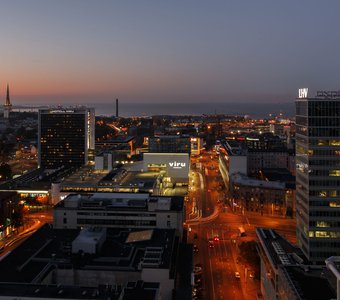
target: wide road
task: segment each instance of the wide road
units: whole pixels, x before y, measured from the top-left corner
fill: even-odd
[[[249,277],[250,273],[249,267],[243,265],[238,261],[239,254],[238,245],[244,241],[255,240],[256,236],[255,231],[256,227],[265,227],[273,228],[293,242],[295,241],[295,220],[268,216],[264,216],[254,213],[244,214],[232,212],[230,208],[223,206],[223,193],[219,187],[222,183],[218,173],[218,163],[217,158],[213,152],[203,154],[202,157],[195,160],[196,166],[199,161],[201,164],[201,168],[194,168],[191,177],[189,198],[189,202],[187,206],[189,212],[187,216],[189,219],[187,223],[190,229],[188,239],[198,246],[199,252],[194,254],[194,264],[201,264],[203,268],[202,279],[202,299],[220,300],[225,299],[256,300],[259,289],[259,281]],[[246,231],[246,237],[240,237],[238,233],[241,225]],[[214,238],[218,236],[219,241],[215,241],[209,244],[209,240]],[[240,274],[239,279],[235,275],[235,271]],[[199,173],[203,176],[203,182]],[[201,213],[194,213],[201,210]]]

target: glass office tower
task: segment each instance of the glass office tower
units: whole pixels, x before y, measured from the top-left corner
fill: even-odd
[[[308,89],[303,90],[296,101],[296,179],[297,237],[298,243],[307,257],[314,263],[323,263],[326,258],[333,255],[340,255],[340,92],[319,91],[314,97],[307,97]]]

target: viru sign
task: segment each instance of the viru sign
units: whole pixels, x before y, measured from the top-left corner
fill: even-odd
[[[179,162],[175,161],[173,162],[169,162],[169,166],[175,169],[181,169],[185,167],[186,165],[186,163],[184,162]]]

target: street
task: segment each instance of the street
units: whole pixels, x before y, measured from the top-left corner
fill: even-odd
[[[52,223],[53,219],[52,212],[51,210],[46,212],[40,212],[29,214],[25,216],[25,225],[21,227],[16,231],[11,234],[11,235],[0,241],[0,246],[2,250],[0,254],[0,258],[6,255],[14,249],[32,234],[36,231],[42,226],[46,223]]]
[[[194,255],[194,264],[202,265],[202,299],[209,299],[214,300],[221,299],[238,299],[251,300],[256,299],[259,291],[259,278],[252,278],[253,270],[248,266],[243,265],[239,260],[239,246],[242,242],[256,239],[255,229],[258,227],[273,228],[291,241],[295,243],[295,220],[269,216],[264,216],[254,213],[236,213],[223,204],[223,193],[220,188],[221,181],[218,175],[218,164],[217,157],[212,153],[205,153],[200,157],[193,160],[198,168],[193,168],[190,177],[189,200],[187,207],[187,224],[189,229],[188,240],[196,245],[198,250]],[[239,236],[239,227],[244,228],[245,236]]]

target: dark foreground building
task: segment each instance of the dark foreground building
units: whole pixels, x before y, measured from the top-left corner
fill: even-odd
[[[95,299],[118,300],[143,299],[150,300],[191,299],[192,246],[181,243],[174,229],[162,229],[134,230],[114,228],[107,229],[103,228],[69,229],[53,229],[51,225],[46,224],[23,243],[0,261],[0,299]],[[179,259],[185,256],[185,261]]]

